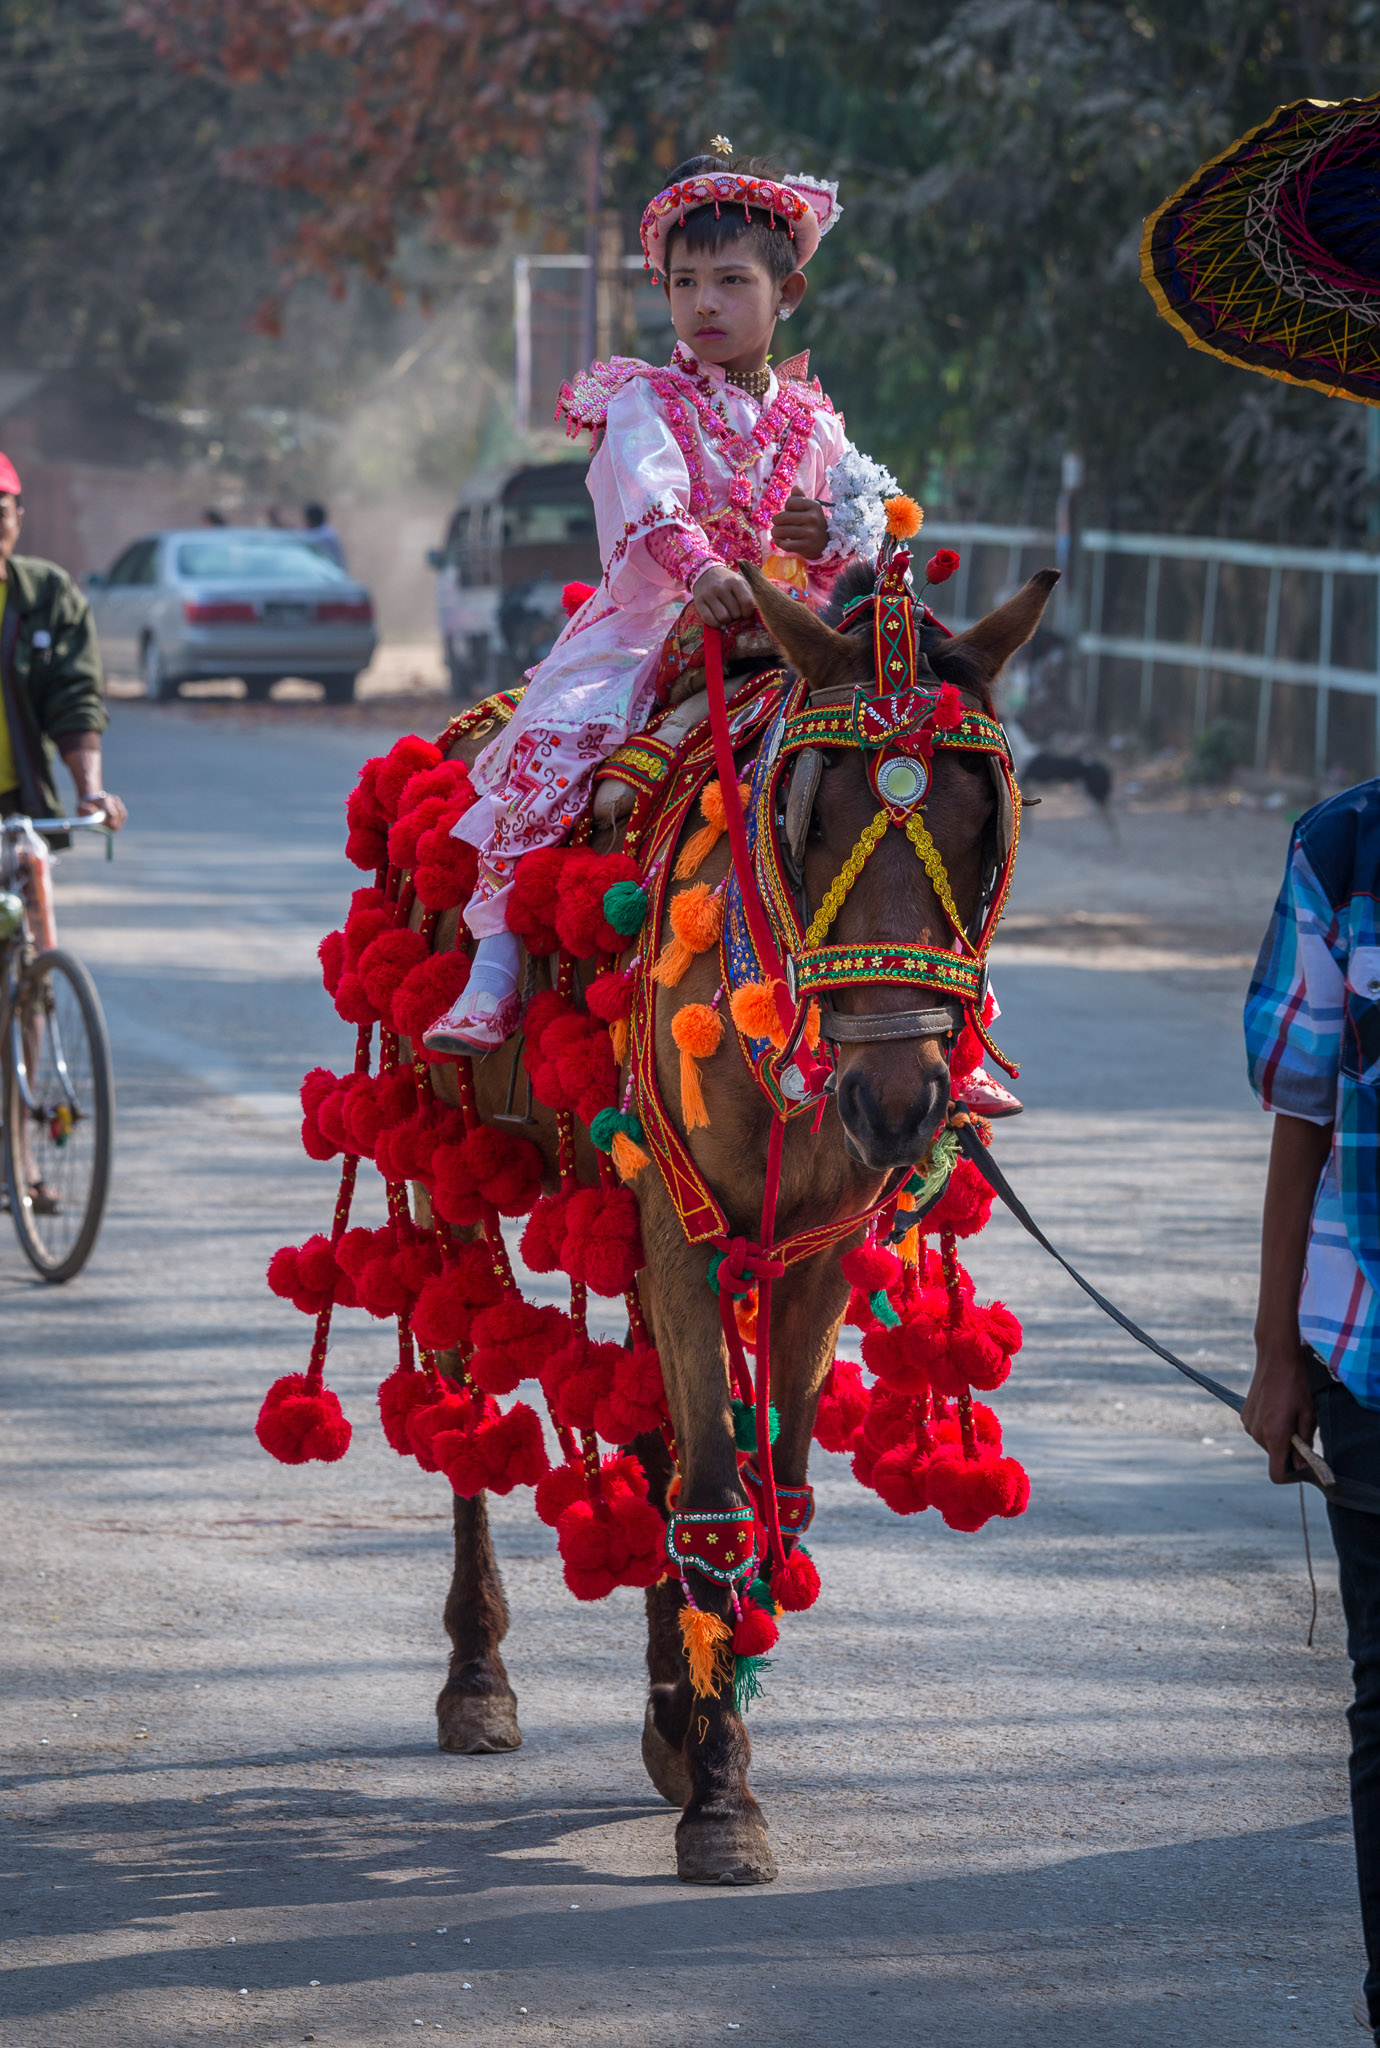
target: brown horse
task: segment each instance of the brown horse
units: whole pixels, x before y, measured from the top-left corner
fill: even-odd
[[[789,1123],[785,1138],[776,1235],[858,1214],[874,1203],[922,1158],[949,1109],[947,1046],[938,1036],[839,1044],[836,1090],[817,1136],[805,1119]],[[682,1590],[669,1578],[648,1592],[650,1690],[642,1742],[644,1762],[657,1788],[682,1811],[676,1835],[678,1872],[687,1881],[767,1882],[776,1874],[763,1815],[748,1786],[749,1739],[731,1698],[693,1695],[677,1625]],[[717,1299],[705,1282],[705,1247],[688,1245],[660,1175],[647,1169],[635,1179],[646,1258],[639,1291],[660,1356],[681,1469],[680,1510],[715,1513],[744,1506],[732,1424],[731,1391]],[[440,1747],[468,1754],[518,1747],[516,1701],[499,1651],[509,1617],[482,1495],[454,1501],[455,1569],[444,1617],[453,1655],[437,1706]],[[773,1401],[781,1417],[773,1464],[782,1487],[803,1487],[819,1397],[848,1300],[838,1254],[861,1234],[791,1267],[772,1292]],[[689,1133],[691,1151],[737,1233],[754,1236],[760,1221],[770,1111],[729,1034],[702,1074],[709,1126]],[[924,814],[965,923],[975,919],[992,866],[997,797],[986,757],[946,750],[937,756]],[[888,832],[848,896],[831,935],[836,941],[949,943],[948,927],[924,868],[902,833]],[[870,607],[854,630],[841,632],[749,571],[761,618],[781,653],[819,696],[853,692],[875,679]],[[1044,570],[999,609],[954,638],[926,626],[920,642],[936,674],[990,714],[992,682],[1009,656],[1033,634],[1058,573]],[[876,808],[859,752],[850,748],[825,756],[808,812],[798,819],[806,901],[817,907]],[[486,1119],[504,1108],[516,1053],[505,1048],[476,1067],[477,1104]],[[911,998],[903,987],[837,991],[835,1009],[852,1014],[899,1012]],[[678,1060],[664,1003],[659,1006],[656,1048],[661,1091],[672,1111],[679,1101]],[[663,1510],[671,1463],[661,1438],[635,1445]],[[708,1002],[718,983],[717,955],[698,956],[677,994]],[[538,1109],[536,1131],[554,1188],[556,1165],[554,1116]],[[696,1603],[726,1616],[728,1592],[695,1573]],[[729,866],[726,838],[696,876],[714,885]],[[432,1068],[438,1093],[457,1101],[451,1068]],[[457,912],[437,927],[437,948],[456,945]],[[452,758],[473,758],[483,741],[459,742]],[[593,1152],[585,1152],[582,1178],[593,1179]]]

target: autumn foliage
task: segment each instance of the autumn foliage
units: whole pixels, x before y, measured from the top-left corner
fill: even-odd
[[[684,10],[668,0],[372,0],[132,0],[125,17],[168,60],[187,71],[217,71],[244,85],[306,76],[312,89],[290,103],[326,110],[321,124],[276,143],[240,149],[231,166],[241,175],[304,195],[311,204],[290,251],[290,274],[316,270],[341,287],[349,269],[383,282],[391,273],[400,234],[420,224],[442,241],[487,243],[522,192],[521,172],[546,163],[589,123],[598,83],[651,23],[664,33]]]

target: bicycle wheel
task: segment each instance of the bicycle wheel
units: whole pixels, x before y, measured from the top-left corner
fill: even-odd
[[[86,1264],[100,1229],[109,1184],[114,1112],[113,1074],[107,1030],[95,988],[85,967],[67,952],[57,948],[39,955],[20,970],[12,986],[2,1053],[4,1171],[9,1204],[22,1249],[40,1276],[53,1283],[71,1279]]]

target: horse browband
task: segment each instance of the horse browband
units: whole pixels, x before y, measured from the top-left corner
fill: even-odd
[[[968,956],[917,944],[812,946],[787,962],[794,995],[841,985],[873,985],[878,981],[923,986],[951,999],[944,1006],[854,1016],[820,1002],[820,1037],[836,1044],[883,1043],[953,1035],[966,1010],[986,1043],[981,1017],[986,979],[985,953],[1009,884],[1015,849],[1013,842],[1001,876],[979,909],[982,930],[975,944],[957,924],[954,931],[971,948]],[[802,709],[788,716],[778,750],[779,760],[832,747],[859,746],[853,691],[837,688],[808,691]],[[986,753],[999,759],[1011,782],[1010,750],[1001,724],[984,709],[971,690],[958,689],[966,708],[961,725],[930,735],[935,749]],[[801,849],[792,844],[797,835],[790,831],[784,857],[803,913],[803,828],[812,809],[819,778],[818,765],[796,800],[794,770],[787,791],[787,822],[800,824]],[[920,827],[937,870],[925,860],[949,923],[955,923],[938,852]],[[880,834],[870,828],[850,857],[859,867]],[[941,680],[930,672],[926,678],[937,692]]]

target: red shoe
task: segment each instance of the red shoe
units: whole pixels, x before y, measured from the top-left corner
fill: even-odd
[[[1022,1112],[1024,1105],[1004,1084],[993,1077],[984,1066],[979,1066],[960,1085],[957,1091],[957,1099],[961,1106],[988,1119],[1013,1116]]]
[[[517,991],[498,999],[484,990],[471,995],[465,992],[453,1007],[439,1019],[423,1037],[423,1045],[429,1050],[444,1054],[481,1057],[501,1046],[517,1028],[521,1013],[521,999]]]

